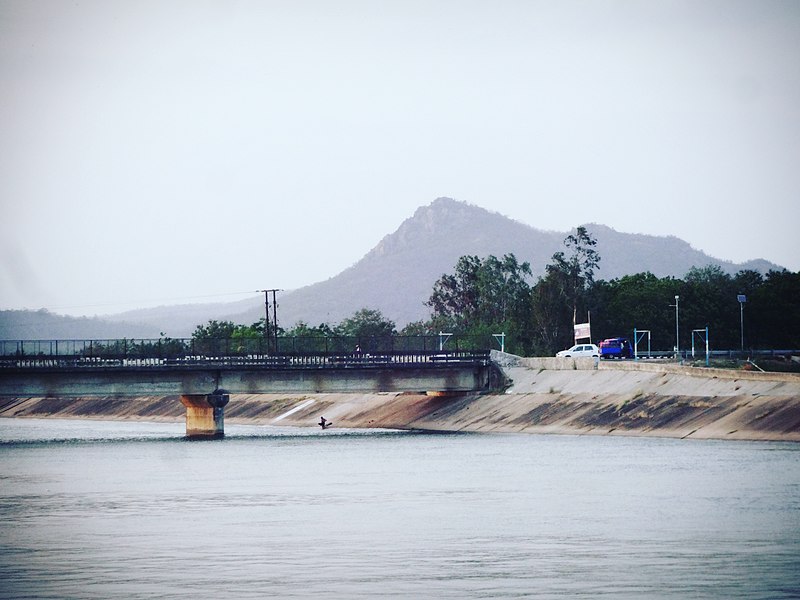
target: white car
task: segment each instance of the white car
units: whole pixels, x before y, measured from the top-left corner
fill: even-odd
[[[600,357],[600,352],[598,346],[591,344],[578,344],[569,349],[560,351],[556,355],[556,357]]]

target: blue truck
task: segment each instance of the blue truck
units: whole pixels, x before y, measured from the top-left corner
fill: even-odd
[[[601,358],[631,358],[633,355],[632,345],[628,339],[623,337],[616,337],[602,340],[599,345]]]

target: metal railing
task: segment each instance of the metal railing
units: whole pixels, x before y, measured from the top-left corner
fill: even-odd
[[[0,367],[80,367],[248,365],[266,367],[294,367],[298,368],[372,366],[382,365],[405,366],[418,364],[439,365],[488,360],[492,340],[473,336],[451,336],[446,341],[439,336],[382,336],[378,337],[303,337],[195,339],[191,338],[52,340],[0,340]]]

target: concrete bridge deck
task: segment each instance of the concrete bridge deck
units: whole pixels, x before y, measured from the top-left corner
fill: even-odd
[[[545,434],[652,436],[697,439],[800,441],[800,375],[699,368],[660,363],[654,364],[616,361],[600,362],[596,367],[591,361],[521,358],[494,353],[492,359],[504,365],[511,386],[497,391],[440,395],[406,392],[232,394],[224,416],[226,421],[239,424],[315,427],[322,415],[339,427],[394,428],[446,431],[492,432],[517,432]],[[186,418],[186,409],[173,396],[52,398],[34,397],[0,398],[0,417],[40,417],[178,421]]]
[[[489,352],[398,352],[381,354],[245,356],[183,357],[176,359],[152,358],[94,358],[44,355],[8,358],[0,367],[0,396],[65,398],[72,397],[138,397],[160,395],[178,395],[186,409],[187,435],[219,437],[224,434],[224,410],[232,394],[408,392],[445,394],[485,392],[502,386],[501,372],[489,361]]]

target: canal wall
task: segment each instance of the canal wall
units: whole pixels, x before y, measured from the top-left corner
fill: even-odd
[[[258,425],[313,427],[323,416],[337,427],[419,429],[441,431],[508,432],[556,434],[621,435],[675,437],[680,438],[800,441],[800,376],[795,374],[766,373],[623,361],[595,361],[591,359],[537,359],[495,354],[494,360],[502,366],[506,379],[505,389],[492,394],[429,395],[417,393],[360,393],[233,395],[225,410],[225,422]],[[40,417],[175,421],[185,420],[185,410],[177,396],[127,398],[0,398],[0,417]]]

